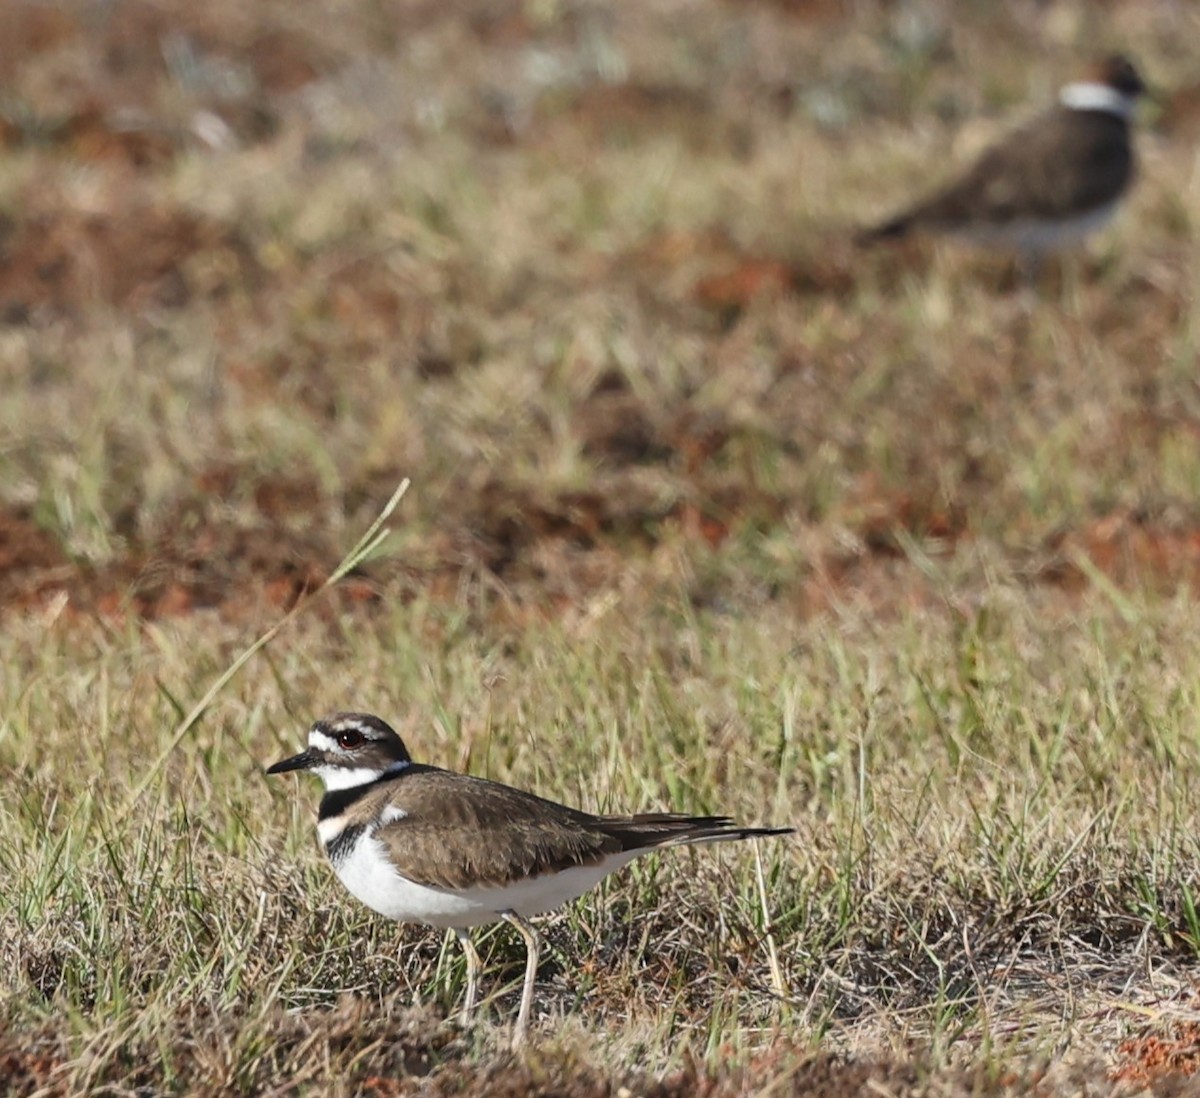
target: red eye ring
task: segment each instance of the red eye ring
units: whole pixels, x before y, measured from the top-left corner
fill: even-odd
[[[349,750],[362,744],[364,738],[361,732],[352,729],[339,732],[336,737],[338,745]]]

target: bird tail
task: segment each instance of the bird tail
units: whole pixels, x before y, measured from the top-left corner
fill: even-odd
[[[860,246],[869,246],[889,240],[895,240],[904,237],[912,230],[914,223],[914,217],[907,213],[892,218],[879,224],[859,231],[855,237],[855,243]]]
[[[793,833],[794,828],[737,827],[731,817],[715,816],[690,816],[679,814],[643,814],[625,817],[604,817],[602,821],[603,830],[621,843],[622,849],[633,850],[711,842],[732,841]]]

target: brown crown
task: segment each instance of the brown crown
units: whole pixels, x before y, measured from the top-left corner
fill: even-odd
[[[1146,86],[1139,72],[1130,58],[1123,54],[1113,54],[1098,62],[1093,69],[1092,78],[1111,87],[1122,94],[1131,98],[1136,98],[1146,92]]]

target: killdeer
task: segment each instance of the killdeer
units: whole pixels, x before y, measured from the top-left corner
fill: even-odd
[[[379,717],[357,713],[338,713],[316,722],[309,731],[307,750],[268,767],[267,774],[312,769],[325,786],[316,829],[337,877],[356,898],[378,913],[395,920],[420,922],[454,931],[466,955],[468,978],[462,1017],[468,1017],[477,1003],[481,962],[469,935],[469,928],[501,921],[511,924],[526,942],[527,962],[513,1045],[518,1048],[527,1035],[539,955],[538,937],[527,919],[576,898],[637,856],[657,848],[786,834],[791,828],[737,828],[729,818],[660,813],[604,817],[571,808],[506,785],[413,762],[399,735]]]
[[[1125,56],[1114,55],[1098,63],[1085,81],[1065,85],[1054,108],[1030,121],[984,153],[962,178],[909,209],[860,234],[860,243],[903,237],[913,231],[957,235],[983,245],[1016,252],[1027,268],[1033,268],[1045,255],[1077,242],[1109,222],[1133,181],[1135,170],[1131,123],[1136,101],[1147,90],[1134,64]]]

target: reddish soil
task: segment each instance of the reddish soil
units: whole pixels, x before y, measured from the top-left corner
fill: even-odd
[[[1155,1087],[1163,1082],[1194,1076],[1200,1069],[1200,1022],[1180,1022],[1171,1026],[1165,1034],[1141,1036],[1124,1041],[1118,1047],[1119,1062],[1110,1075],[1114,1080],[1134,1085],[1139,1088]]]

